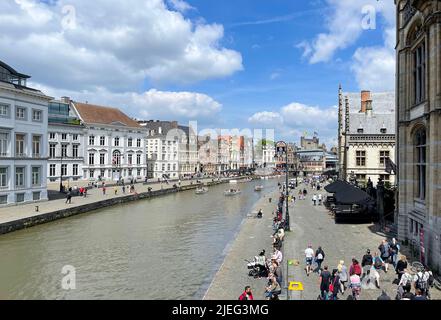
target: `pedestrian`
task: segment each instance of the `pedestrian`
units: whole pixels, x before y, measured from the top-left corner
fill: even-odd
[[[349,287],[351,287],[353,300],[359,300],[359,299],[361,292],[361,280],[359,275],[354,273],[354,274],[350,276],[350,283]]]
[[[317,200],[317,196],[315,193],[312,198],[313,204],[315,207],[316,205]]]
[[[272,300],[278,296],[281,292],[281,285],[278,283],[276,278],[274,274],[270,274],[269,277],[269,284],[266,288],[265,294],[266,300]]]
[[[337,268],[339,275],[341,286],[341,292],[344,292],[346,289],[346,283],[348,282],[349,278],[347,268],[343,260],[340,260],[339,264]]]
[[[394,268],[396,268],[400,251],[400,246],[396,239],[394,237],[390,246],[390,248],[391,260],[393,264]]]
[[[315,253],[315,258],[317,263],[317,267],[315,271],[317,271],[318,274],[320,274],[322,270],[321,271],[321,266],[325,258],[325,254],[321,246],[319,246]]]
[[[308,277],[311,272],[312,272],[312,266],[314,255],[314,250],[312,249],[312,245],[308,245],[308,247],[305,251],[305,259],[306,265],[305,270]]]
[[[86,188],[84,188],[83,195],[85,199],[87,196],[88,189]]]
[[[377,300],[382,301],[391,300],[391,299],[384,290],[383,290],[381,295],[377,298]]]
[[[115,188],[114,191],[114,195],[116,196],[118,192],[117,188]]]
[[[328,270],[328,266],[325,265],[324,268],[323,272],[321,272],[320,277],[320,288],[321,294],[320,296],[322,300],[328,300],[329,296],[329,287],[331,283],[331,274]]]
[[[408,265],[407,259],[406,256],[402,255],[401,255],[400,259],[397,263],[396,266],[396,270],[395,268],[398,278],[398,282],[400,281],[404,273],[404,270],[407,269]]]
[[[276,278],[276,280],[281,286],[282,284],[283,278],[282,273],[282,269],[279,264],[275,261],[273,259],[272,263],[273,269],[273,273]]]
[[[378,270],[382,269],[384,265],[384,262],[377,252],[375,252],[373,258],[373,266]]]
[[[366,289],[376,289],[374,288],[380,289],[380,276],[379,272],[374,268],[376,267],[370,266],[372,267],[368,270],[367,271],[366,277],[363,279],[362,280],[362,287]]]
[[[367,273],[371,268],[373,263],[373,258],[371,254],[370,249],[367,249],[366,254],[363,256],[362,261],[362,265],[361,263],[363,273],[361,279],[363,279]]]
[[[331,300],[338,300],[338,294],[341,290],[340,282],[339,273],[337,269],[334,269],[332,273],[332,277],[331,284],[329,289],[331,294]]]
[[[273,250],[273,254],[272,259],[276,260],[280,266],[281,262],[282,264],[283,259],[283,255],[281,251],[274,247]]]
[[[102,190],[104,196],[106,193],[106,188],[104,184],[103,183]]]
[[[383,259],[384,265],[384,270],[387,274],[388,270],[388,268],[390,261],[390,245],[388,241],[384,239],[378,248],[380,251],[382,261]]]
[[[399,287],[403,288],[403,291],[406,292],[406,291],[410,291],[412,287],[412,283],[414,279],[414,278],[409,269],[405,268],[403,272],[399,283],[398,284]]]
[[[354,257],[352,260],[352,263],[349,270],[349,275],[351,276],[355,274],[359,276],[359,278],[362,274],[362,269],[358,261]]]
[[[423,290],[419,289],[416,289],[415,294],[415,295],[412,300],[427,300],[427,296],[424,294]]]
[[[71,201],[72,195],[71,191],[68,191],[67,194],[66,198],[66,202],[64,203],[68,204],[67,203],[71,204]]]
[[[123,184],[122,189],[123,194],[127,193],[125,191],[125,186]]]
[[[240,296],[238,300],[254,300],[251,288],[250,286],[246,286],[243,293]]]
[[[415,275],[413,280],[415,284],[415,289],[421,291],[423,295],[428,296],[429,292],[429,280],[431,275],[427,267],[425,269],[420,271]]]
[[[318,202],[320,206],[322,205],[322,201],[323,197],[322,199],[322,194],[319,194],[318,197]]]

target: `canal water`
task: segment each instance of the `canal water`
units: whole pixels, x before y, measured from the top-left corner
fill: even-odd
[[[107,208],[0,236],[0,299],[201,299],[225,256],[226,250],[239,230],[241,224],[261,196],[275,190],[278,181],[274,179],[239,184],[242,194],[232,197],[224,197],[223,192],[229,185],[212,186],[207,194],[197,196],[193,190]],[[62,288],[63,266],[75,267],[76,289],[67,291]],[[254,192],[254,186],[262,183],[265,187],[263,192]],[[239,293],[232,293],[233,299]]]

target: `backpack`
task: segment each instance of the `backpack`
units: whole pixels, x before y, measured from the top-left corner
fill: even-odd
[[[420,277],[419,273],[418,275],[417,273],[417,278],[418,278],[415,284],[415,287],[423,291],[427,290],[428,286],[428,282],[423,279],[424,278],[424,274]]]

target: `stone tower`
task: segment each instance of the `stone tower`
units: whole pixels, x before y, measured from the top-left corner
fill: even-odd
[[[344,121],[343,104],[343,100],[342,87],[340,83],[339,87],[338,102],[338,149],[339,171],[339,178],[342,179],[344,178],[343,172],[344,170],[344,147],[345,143],[344,138]]]

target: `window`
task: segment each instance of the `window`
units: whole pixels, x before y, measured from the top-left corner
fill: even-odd
[[[33,201],[39,201],[41,198],[41,193],[39,192],[33,192]]]
[[[100,165],[104,165],[105,163],[105,154],[100,154]]]
[[[114,146],[119,146],[120,138],[119,137],[115,137],[114,140]]]
[[[62,139],[63,141],[67,140],[67,134],[65,133],[62,134]]]
[[[380,175],[380,179],[386,182],[390,182],[390,175]]]
[[[390,151],[380,151],[380,165],[381,167],[385,167],[386,165],[386,159],[390,157]]]
[[[106,137],[102,136],[100,138],[100,146],[105,146],[105,138]]]
[[[141,139],[137,139],[137,147],[141,147]]]
[[[78,164],[73,164],[73,176],[78,176]]]
[[[36,158],[40,157],[41,138],[40,136],[33,136],[32,139],[32,149],[33,157]]]
[[[0,156],[4,156],[3,157],[7,156],[8,152],[8,135],[9,134],[0,132]]]
[[[26,120],[26,109],[22,107],[17,107],[16,110],[16,119],[21,120]]]
[[[7,188],[8,186],[7,175],[8,177],[8,168],[3,168],[5,167],[1,168],[0,169],[0,188]]]
[[[41,167],[32,167],[32,186],[40,186],[41,184]]]
[[[141,163],[141,154],[137,154],[137,165],[140,165]]]
[[[131,165],[132,165],[132,154],[128,154],[128,164]]]
[[[32,110],[32,120],[36,122],[41,122],[42,120],[42,111],[40,110]]]
[[[19,157],[23,157],[25,152],[25,135],[23,134],[16,134],[16,156]]]
[[[15,184],[16,188],[23,188],[25,185],[25,168],[23,167],[16,167],[15,172]]]
[[[426,54],[425,45],[423,42],[413,53],[413,58],[414,68],[413,72],[414,90],[414,99],[415,104],[420,103],[425,100],[425,86],[426,58]]]
[[[137,169],[137,176],[141,176],[141,170],[139,169]]]
[[[78,154],[79,146],[77,145],[72,145],[72,157],[74,158],[78,158]]]
[[[357,130],[357,133],[362,134],[364,131],[364,129],[360,128]]]
[[[133,143],[133,139],[132,138],[128,138],[128,147],[132,147]]]
[[[100,171],[100,175],[103,179],[105,176],[105,171],[106,170],[102,169]]]
[[[171,169],[171,165],[169,164],[167,164],[167,171],[170,171]]]
[[[50,133],[49,134],[49,139],[54,140],[56,138],[56,134],[52,132]]]
[[[121,164],[121,153],[119,151],[115,151],[114,153],[113,151],[112,165],[116,166],[120,166]]]
[[[89,165],[94,165],[94,154],[90,153],[92,154],[89,154]]]
[[[132,169],[128,169],[128,175],[131,176],[132,176]]]
[[[23,193],[19,193],[21,194],[16,194],[16,202],[19,203],[24,202],[25,194]]]
[[[54,164],[50,164],[49,172],[49,176],[52,177],[54,177],[56,174],[56,165]]]
[[[89,176],[90,178],[94,178],[94,170],[89,170]]]
[[[51,158],[55,158],[56,154],[56,145],[54,144],[50,144],[49,147],[49,157]]]
[[[1,104],[0,105],[0,117],[9,117],[9,105]]]
[[[356,151],[356,165],[359,166],[366,166],[366,151]]]
[[[7,195],[1,195],[0,198],[0,204],[7,204]]]
[[[73,134],[72,137],[73,141],[78,141],[78,134]]]
[[[67,176],[67,164],[62,164],[61,167],[61,175],[63,176]]]
[[[382,128],[381,130],[380,128],[380,132],[383,134],[386,134],[387,133],[387,129],[386,128]]]
[[[426,192],[426,154],[427,150],[426,139],[426,133],[425,129],[421,129],[417,131],[415,136],[416,154],[416,159],[417,185],[417,189],[416,187],[417,192],[416,197],[421,200],[425,200]]]
[[[62,145],[61,146],[61,156],[64,157],[68,157],[67,154],[67,149],[68,145],[64,144]]]
[[[89,145],[95,145],[95,137],[93,136],[89,136]]]

